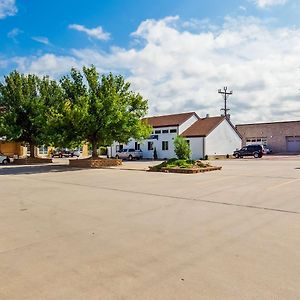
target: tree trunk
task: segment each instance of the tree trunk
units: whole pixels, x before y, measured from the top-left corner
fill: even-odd
[[[97,144],[94,140],[92,143],[92,157],[93,159],[97,159],[98,157],[97,148]]]
[[[30,152],[30,158],[34,158],[35,156],[35,145],[31,143],[29,144]]]

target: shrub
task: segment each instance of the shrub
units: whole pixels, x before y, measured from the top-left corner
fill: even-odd
[[[106,155],[107,153],[107,147],[105,147],[101,146],[100,149],[100,155]]]
[[[179,136],[177,136],[174,141],[174,150],[179,160],[187,160],[190,158],[191,152],[188,142],[183,137]]]
[[[155,147],[154,149],[153,156],[154,160],[157,160],[158,158],[157,151]]]

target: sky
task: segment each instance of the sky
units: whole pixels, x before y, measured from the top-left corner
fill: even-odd
[[[131,89],[148,99],[149,107],[148,115],[157,115],[195,111],[202,117],[220,115],[224,100],[217,90],[227,86],[234,94],[228,98],[227,105],[230,109],[231,119],[234,124],[294,120],[300,120],[300,0],[294,0],[180,0],[91,0],[87,1],[73,0],[0,0],[0,81],[13,70],[25,73],[33,73],[40,76],[48,75],[56,80],[69,72],[72,67],[80,69],[84,66],[95,65],[101,75],[110,72],[123,75],[131,84]]]

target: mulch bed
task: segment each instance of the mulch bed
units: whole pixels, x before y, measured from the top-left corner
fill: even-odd
[[[52,163],[52,159],[50,158],[41,158],[37,157],[33,158],[27,157],[29,158],[22,158],[14,159],[13,164],[18,165],[25,165],[42,164],[47,164]]]
[[[164,167],[159,170],[154,166],[154,167],[149,167],[149,172],[157,172],[172,173],[191,174],[201,173],[206,172],[218,170],[220,170],[223,168],[221,167],[216,167],[210,166],[212,167],[198,168],[170,168]]]

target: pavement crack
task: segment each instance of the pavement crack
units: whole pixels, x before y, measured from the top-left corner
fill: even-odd
[[[55,183],[68,185],[79,186],[87,188],[91,188],[103,190],[122,192],[126,193],[149,196],[160,197],[171,199],[175,199],[179,200],[190,201],[206,203],[219,205],[223,205],[237,207],[252,209],[283,213],[294,214],[300,215],[300,211],[289,210],[260,206],[234,203],[232,202],[218,201],[203,199],[178,196],[161,194],[157,193],[145,192],[130,190],[123,189],[119,188],[104,187],[85,184],[79,183],[67,182],[52,180],[47,180],[32,178],[30,178],[31,180],[38,181],[50,182]]]

